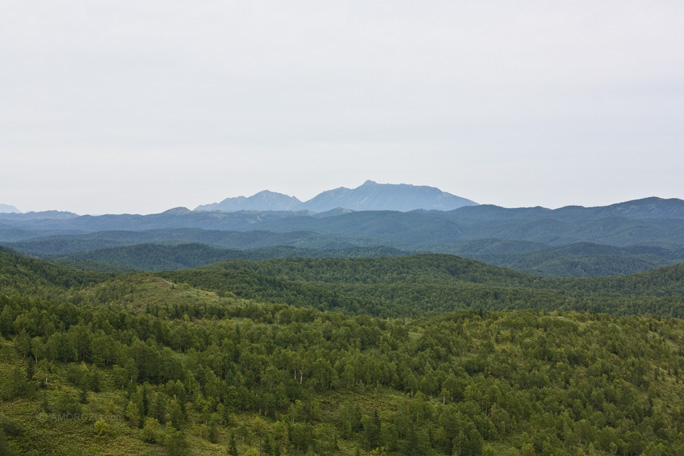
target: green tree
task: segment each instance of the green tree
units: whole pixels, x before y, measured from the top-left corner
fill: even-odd
[[[235,432],[231,430],[230,437],[230,438],[227,450],[228,454],[232,456],[238,456],[237,444],[236,441],[235,436]]]
[[[190,449],[185,436],[182,432],[171,427],[167,427],[165,439],[165,448],[167,456],[190,456]]]
[[[100,419],[101,420],[97,420],[94,424],[94,430],[95,434],[99,437],[103,437],[109,435],[111,431],[110,428],[109,424],[104,420]]]
[[[171,423],[176,429],[180,429],[185,420],[184,414],[181,406],[178,402],[174,402],[171,407],[170,418]]]
[[[373,449],[379,447],[381,443],[381,421],[377,409],[374,409],[373,413],[371,417],[365,417],[364,422],[364,431],[366,442],[369,448]]]
[[[7,401],[24,396],[29,392],[29,383],[23,370],[17,366],[11,367],[2,381],[2,398]]]
[[[158,420],[152,417],[145,419],[145,423],[141,431],[141,439],[146,442],[152,444],[159,443],[161,438],[161,434],[162,428]]]
[[[143,419],[141,415],[138,407],[133,401],[129,401],[124,413],[127,420],[128,420],[132,427],[141,427],[142,423],[142,419]]]

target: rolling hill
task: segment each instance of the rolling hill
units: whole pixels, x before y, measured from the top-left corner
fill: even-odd
[[[57,256],[52,259],[61,264],[82,269],[107,271],[113,266],[121,270],[157,272],[167,270],[178,270],[196,267],[230,259],[245,259],[256,260],[270,258],[328,257],[333,258],[393,256],[407,255],[410,253],[387,247],[360,247],[341,249],[320,250],[300,248],[289,246],[276,246],[242,250],[217,248],[198,243],[169,244],[138,244],[77,253],[66,256]]]
[[[391,258],[230,260],[198,268],[162,273],[96,274],[33,259],[0,247],[0,454],[7,455],[189,455],[262,454],[323,455],[383,454],[401,456],[555,454],[559,456],[624,454],[673,455],[682,453],[682,382],[684,326],[680,318],[684,313],[684,266],[674,266],[618,278],[544,279],[448,255],[417,255]]]

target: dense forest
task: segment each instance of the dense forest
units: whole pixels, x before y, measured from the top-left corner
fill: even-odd
[[[234,260],[196,269],[161,273],[104,273],[81,271],[1,250],[0,259],[0,454],[53,455],[139,454],[144,455],[236,454],[401,455],[684,455],[684,323],[680,318],[684,302],[684,271],[680,265],[618,278],[544,279],[447,255],[422,255],[393,258]]]
[[[195,269],[161,273],[163,277],[214,292],[229,292],[244,298],[302,306],[314,306],[322,310],[340,310],[386,317],[416,316],[470,308],[493,310],[517,309],[594,311],[616,314],[654,314],[681,317],[684,313],[681,303],[684,296],[684,265],[675,265],[628,276],[573,279],[546,279],[449,255],[426,254],[389,258],[318,258],[273,259],[258,261],[233,260]]]

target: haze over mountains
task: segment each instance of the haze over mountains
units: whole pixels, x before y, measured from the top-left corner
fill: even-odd
[[[264,191],[250,197],[229,198],[218,204],[200,206],[195,211],[182,207],[151,215],[119,214],[95,216],[56,211],[20,213],[0,213],[0,244],[23,253],[79,266],[107,270],[106,265],[127,269],[160,270],[202,265],[227,258],[392,256],[420,252],[449,253],[530,273],[552,276],[588,276],[628,274],[684,261],[684,201],[677,199],[648,198],[598,207],[569,206],[553,210],[541,207],[513,208],[477,204],[433,187],[383,184],[368,181],[356,189],[340,188],[324,192],[306,202],[290,196]]]
[[[0,204],[0,213],[18,213],[20,212],[16,207],[9,205],[4,204]]]
[[[466,206],[477,205],[472,201],[443,191],[434,187],[403,184],[381,184],[368,180],[362,185],[354,189],[350,189],[343,187],[323,192],[304,203],[295,197],[265,190],[250,197],[241,196],[233,198],[228,198],[219,203],[201,205],[195,209],[199,211],[221,211],[230,212],[244,210],[271,211],[297,211],[304,210],[320,213],[340,208],[358,211],[370,210],[374,211],[383,210],[400,211],[404,212],[418,209],[447,211]]]

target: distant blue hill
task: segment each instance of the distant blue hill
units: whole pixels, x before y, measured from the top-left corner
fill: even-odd
[[[381,184],[368,180],[362,185],[354,189],[342,187],[336,189],[325,191],[306,202],[302,202],[294,197],[270,191],[262,191],[250,197],[242,197],[228,198],[219,203],[201,205],[195,210],[200,211],[219,211],[230,212],[244,210],[269,211],[309,211],[319,213],[342,208],[355,211],[377,211],[387,210],[405,212],[416,210],[434,210],[447,211],[478,204],[472,201],[440,190],[434,187],[403,184]]]
[[[300,209],[302,205],[302,201],[294,197],[266,190],[249,197],[242,196],[227,198],[219,203],[208,204],[199,206],[196,210],[201,211],[215,211],[232,212],[245,210],[260,211],[295,211]]]
[[[342,187],[324,192],[303,204],[305,209],[315,212],[328,211],[337,208],[344,208],[359,211],[377,211],[388,210],[406,212],[419,209],[447,211],[457,209],[466,206],[476,206],[476,202],[442,191],[438,188],[427,186],[418,186],[403,184],[379,184],[370,180],[355,189],[349,189]]]
[[[20,212],[16,207],[9,205],[4,204],[0,204],[0,213],[18,213]]]
[[[679,199],[647,198],[600,207],[570,206],[553,210],[539,207],[527,208],[505,208],[489,205],[464,206],[454,210],[418,210],[408,211],[335,209],[322,212],[258,210],[221,211],[194,211],[181,207],[150,215],[118,214],[95,216],[53,211],[22,214],[0,212],[0,244],[26,254],[48,257],[72,255],[83,252],[115,248],[97,256],[70,258],[79,262],[101,262],[134,269],[142,266],[172,268],[214,261],[226,254],[211,249],[270,249],[257,255],[286,256],[329,256],[332,250],[345,251],[344,255],[387,255],[397,251],[426,251],[453,254],[540,275],[563,276],[590,276],[632,273],[660,266],[684,262],[684,201]],[[358,189],[329,192],[318,199],[319,209],[325,207],[325,200],[355,202],[363,209],[371,198],[380,204],[385,186],[368,182]],[[161,244],[172,247],[124,249],[119,248],[136,244]],[[200,243],[212,248],[176,247],[172,246]],[[279,198],[267,193],[258,197],[262,202]],[[123,262],[131,255],[135,262]],[[383,204],[398,203],[386,200]]]

